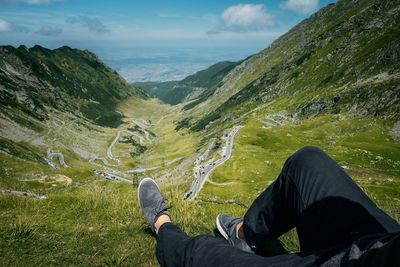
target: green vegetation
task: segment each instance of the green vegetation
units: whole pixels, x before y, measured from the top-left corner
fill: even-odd
[[[170,104],[175,105],[184,101],[185,97],[192,89],[184,86],[179,86],[179,81],[154,82],[136,82],[132,84],[146,92],[150,96],[159,99],[166,103]]]
[[[134,180],[150,175],[158,181],[166,197],[174,207],[171,211],[173,220],[190,235],[214,234],[216,217],[219,211],[241,217],[257,195],[273,182],[287,157],[303,146],[319,146],[341,165],[378,205],[395,219],[400,222],[400,180],[399,63],[398,59],[399,7],[392,1],[341,1],[325,8],[288,32],[267,49],[239,63],[222,62],[179,82],[161,85],[184,84],[189,90],[178,90],[167,99],[172,106],[146,96],[141,91],[129,86],[113,71],[101,63],[92,53],[63,47],[59,49],[0,47],[0,85],[6,89],[0,91],[0,188],[31,192],[48,196],[43,201],[0,194],[0,265],[157,266],[154,252],[155,242],[138,208],[136,187],[130,184],[108,181],[94,174],[93,169]],[[213,152],[206,160],[217,157],[224,141],[221,136],[237,124],[243,126],[235,137],[232,157],[213,172],[195,200],[188,202],[182,199],[194,180],[193,173],[196,160],[215,139]],[[296,232],[291,231],[280,238],[287,251],[296,252],[299,248]],[[51,159],[58,169],[50,167],[45,160],[49,152],[62,153],[68,167],[61,167],[58,158]],[[160,93],[158,89],[148,93],[153,96]],[[180,103],[184,98],[191,101]],[[201,91],[192,91],[199,86]]]
[[[158,175],[154,173],[154,178],[158,179],[167,198],[174,207],[171,211],[175,222],[191,235],[204,234],[213,235],[215,216],[222,211],[241,217],[254,198],[277,176],[284,161],[290,154],[304,145],[318,145],[329,153],[384,210],[399,221],[400,215],[398,208],[400,200],[400,144],[393,141],[387,133],[393,122],[373,119],[348,119],[330,115],[313,118],[298,124],[263,128],[264,124],[261,119],[271,111],[262,111],[249,120],[237,135],[233,157],[214,172],[210,178],[214,182],[236,182],[230,185],[220,186],[207,183],[197,199],[191,202],[182,202],[182,196],[189,186],[192,178],[175,180],[172,184],[163,182]],[[88,172],[71,175],[74,179],[74,184],[49,191],[48,199],[40,201],[5,196],[1,196],[1,210],[0,243],[9,245],[1,245],[2,259],[2,264],[31,265],[49,264],[60,265],[89,265],[158,266],[154,254],[155,239],[149,234],[148,228],[140,213],[136,199],[136,189],[129,185],[96,180]],[[292,231],[280,238],[285,248],[290,251],[299,251],[296,234]],[[79,176],[85,182],[76,182]]]
[[[355,2],[342,0],[335,5],[330,5],[310,17],[276,40],[270,47],[248,59],[225,76],[224,82],[215,89],[218,93],[207,97],[206,104],[188,110],[182,120],[190,121],[189,128],[195,131],[201,131],[210,123],[222,123],[235,112],[239,116],[245,109],[250,110],[260,105],[280,99],[293,97],[296,101],[290,101],[285,108],[295,113],[301,113],[308,117],[324,113],[352,112],[364,116],[370,114],[380,118],[399,119],[400,102],[398,97],[399,71],[400,67],[396,50],[400,26],[398,4],[392,1],[370,1],[366,0]]]
[[[142,91],[129,85],[114,71],[102,63],[93,53],[70,48],[66,46],[53,50],[46,49],[37,45],[29,49],[24,46],[17,48],[10,46],[0,46],[0,53],[2,60],[0,64],[0,83],[5,87],[6,91],[2,91],[0,99],[1,108],[10,107],[21,110],[32,117],[42,120],[49,118],[46,106],[73,113],[78,115],[78,110],[87,118],[103,126],[116,127],[122,123],[122,116],[114,110],[120,101],[133,96],[144,98],[148,97]]]

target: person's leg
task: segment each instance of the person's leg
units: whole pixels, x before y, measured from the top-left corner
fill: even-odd
[[[232,246],[223,239],[209,236],[203,236],[189,237],[175,225],[171,223],[165,223],[158,229],[156,255],[159,262],[162,267],[166,266],[170,267],[177,266],[209,267],[218,266],[270,266],[313,266],[318,258],[316,255],[289,254],[271,257],[262,257],[258,255],[248,253]]]
[[[190,237],[188,236],[176,226],[171,223],[165,223],[158,228],[157,241],[156,253],[157,259],[161,266],[185,266],[185,258],[180,256],[184,254],[183,251],[187,242],[189,243]]]
[[[172,224],[170,216],[167,210],[171,207],[165,206],[165,200],[160,190],[155,181],[150,178],[145,178],[140,182],[138,190],[138,199],[140,207],[146,220],[154,233],[157,234],[157,248],[156,252],[157,258],[161,266],[283,266],[294,265],[298,266],[314,264],[316,259],[316,255],[306,255],[294,254],[277,257],[266,258],[245,252],[232,246],[223,239],[209,236],[197,236],[192,238],[188,236],[176,226]]]
[[[377,207],[334,160],[318,148],[312,147],[306,147],[298,151],[287,160],[278,179],[258,197],[251,206],[244,217],[243,230],[246,242],[251,246],[263,245],[266,241],[275,239],[296,226],[302,251],[326,249],[335,246],[340,246],[348,244],[363,235],[372,233],[393,232],[400,230],[399,224]]]

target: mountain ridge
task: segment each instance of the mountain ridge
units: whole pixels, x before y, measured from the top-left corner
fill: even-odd
[[[399,19],[400,1],[343,0],[325,8],[284,35],[269,47],[226,72],[215,87],[203,87],[204,95],[200,94],[186,102],[175,105],[164,104],[133,89],[95,58],[94,54],[83,51],[76,53],[67,47],[57,51],[36,47],[32,53],[33,59],[25,55],[27,48],[21,47],[21,56],[34,65],[26,64],[15,56],[0,57],[0,96],[5,104],[0,104],[0,244],[2,251],[1,266],[67,265],[76,266],[159,266],[154,251],[156,240],[150,235],[136,198],[138,181],[146,176],[154,178],[172,206],[171,212],[175,224],[189,235],[213,235],[216,217],[222,211],[235,217],[242,217],[257,196],[276,180],[289,156],[305,146],[319,147],[329,155],[379,207],[396,221],[400,223],[400,176],[399,63]],[[96,122],[96,118],[77,109],[90,102],[89,111],[94,111],[109,98],[114,104],[103,108],[112,116],[116,112],[123,123],[112,125]],[[285,250],[294,254],[302,251],[296,230],[292,229],[278,238]],[[8,94],[15,98],[19,106],[7,105]],[[104,91],[97,100],[96,90],[87,90],[87,97],[82,87]],[[268,248],[268,253],[279,254],[283,251]],[[35,68],[45,75],[34,75]],[[219,71],[212,71],[209,78]],[[185,201],[188,196],[195,199]]]
[[[146,94],[139,89],[132,87],[113,70],[108,67],[93,53],[87,50],[83,51],[65,46],[52,50],[36,45],[31,48],[24,46],[15,47],[9,46],[0,46],[0,53],[1,57],[0,64],[0,80],[2,88],[0,96],[0,105],[5,109],[14,107],[39,120],[43,120],[47,118],[46,106],[80,115],[101,125],[114,127],[121,123],[121,116],[115,110],[117,103],[129,97],[147,98]]]
[[[368,114],[392,118],[399,118],[398,75],[400,67],[398,61],[398,42],[396,38],[399,34],[399,1],[347,1],[341,0],[324,8],[300,23],[275,41],[266,49],[244,61],[225,76],[223,82],[207,100],[187,112],[182,124],[196,131],[204,129],[210,122],[220,121],[232,116],[237,117],[263,103],[285,98],[289,111],[303,115],[313,115],[341,110],[355,114]],[[368,83],[369,79],[375,80],[369,84]]]

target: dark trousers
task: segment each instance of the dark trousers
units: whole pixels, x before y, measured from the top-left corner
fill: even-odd
[[[302,252],[268,257],[247,253],[231,246],[224,239],[208,236],[189,237],[172,223],[163,224],[157,237],[157,257],[161,266],[312,266],[324,264],[326,266],[383,266],[400,266],[400,225],[376,206],[335,161],[318,148],[312,147],[305,147],[294,154],[287,160],[279,176],[253,203],[245,215],[243,228],[246,241],[250,246],[261,247],[296,226]]]

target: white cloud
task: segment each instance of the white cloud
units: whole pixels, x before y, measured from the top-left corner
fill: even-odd
[[[10,22],[9,24],[7,21],[0,19],[0,32],[5,32],[10,30],[11,28]]]
[[[246,27],[250,27],[255,26],[260,27],[273,26],[273,16],[266,12],[265,5],[259,4],[239,4],[226,8],[221,15],[221,17],[226,26],[230,27],[233,26]]]
[[[319,5],[319,0],[288,0],[281,5],[284,9],[298,13],[305,14],[309,14],[317,10]]]
[[[221,20],[220,24],[209,31],[209,33],[214,34],[224,32],[244,32],[259,31],[264,30],[269,27],[274,26],[275,23],[273,15],[267,12],[265,5],[261,4],[238,4],[229,7],[224,10],[220,16]]]

